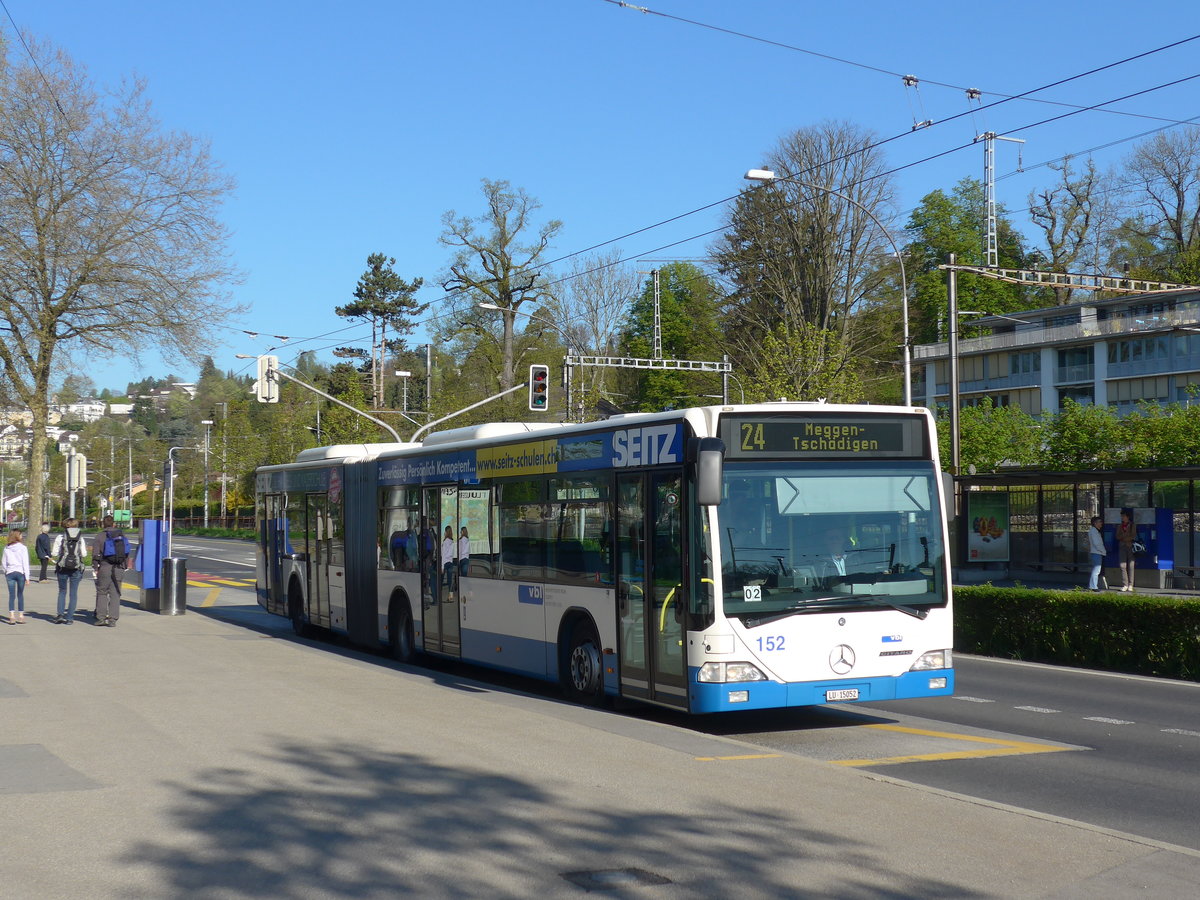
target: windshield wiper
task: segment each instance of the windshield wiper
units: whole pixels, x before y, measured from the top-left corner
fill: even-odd
[[[744,621],[747,627],[755,627],[777,621],[807,610],[844,606],[867,605],[886,606],[923,621],[928,615],[928,610],[897,603],[882,595],[856,595],[840,596],[816,598],[763,616],[751,618],[747,617]]]

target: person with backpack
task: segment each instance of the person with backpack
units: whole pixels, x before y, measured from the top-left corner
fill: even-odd
[[[58,583],[57,616],[51,621],[56,624],[72,624],[77,606],[79,585],[84,576],[87,547],[76,518],[68,518],[64,523],[64,531],[54,537],[50,556],[55,562],[55,572]]]
[[[94,625],[115,627],[120,613],[121,588],[123,572],[131,566],[133,553],[129,540],[115,524],[112,515],[106,515],[102,521],[102,531],[95,537],[92,547],[92,564],[96,579],[96,608]]]

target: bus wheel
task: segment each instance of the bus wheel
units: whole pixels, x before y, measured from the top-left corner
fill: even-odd
[[[391,656],[396,660],[402,663],[410,663],[415,655],[415,643],[413,619],[407,601],[399,600],[394,607],[394,613],[389,616],[389,644]]]
[[[288,611],[294,634],[300,637],[307,637],[310,633],[310,626],[304,617],[302,596],[297,585],[293,584],[289,594]]]
[[[602,660],[599,641],[594,629],[589,622],[584,620],[577,623],[572,629],[568,653],[565,684],[572,699],[592,705],[597,705],[602,701],[603,693]]]

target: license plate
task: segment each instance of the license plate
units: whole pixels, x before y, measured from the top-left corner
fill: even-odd
[[[841,689],[839,690],[830,690],[826,692],[825,696],[826,702],[839,701],[859,700],[859,689]]]

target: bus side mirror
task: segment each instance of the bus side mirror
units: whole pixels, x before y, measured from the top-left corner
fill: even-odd
[[[722,503],[724,443],[720,439],[710,437],[697,439],[691,442],[696,466],[696,494],[698,504],[702,506],[716,506]]]
[[[945,497],[946,518],[947,522],[953,521],[956,516],[956,498],[954,477],[951,473],[943,471],[941,474],[943,485],[943,490]]]

